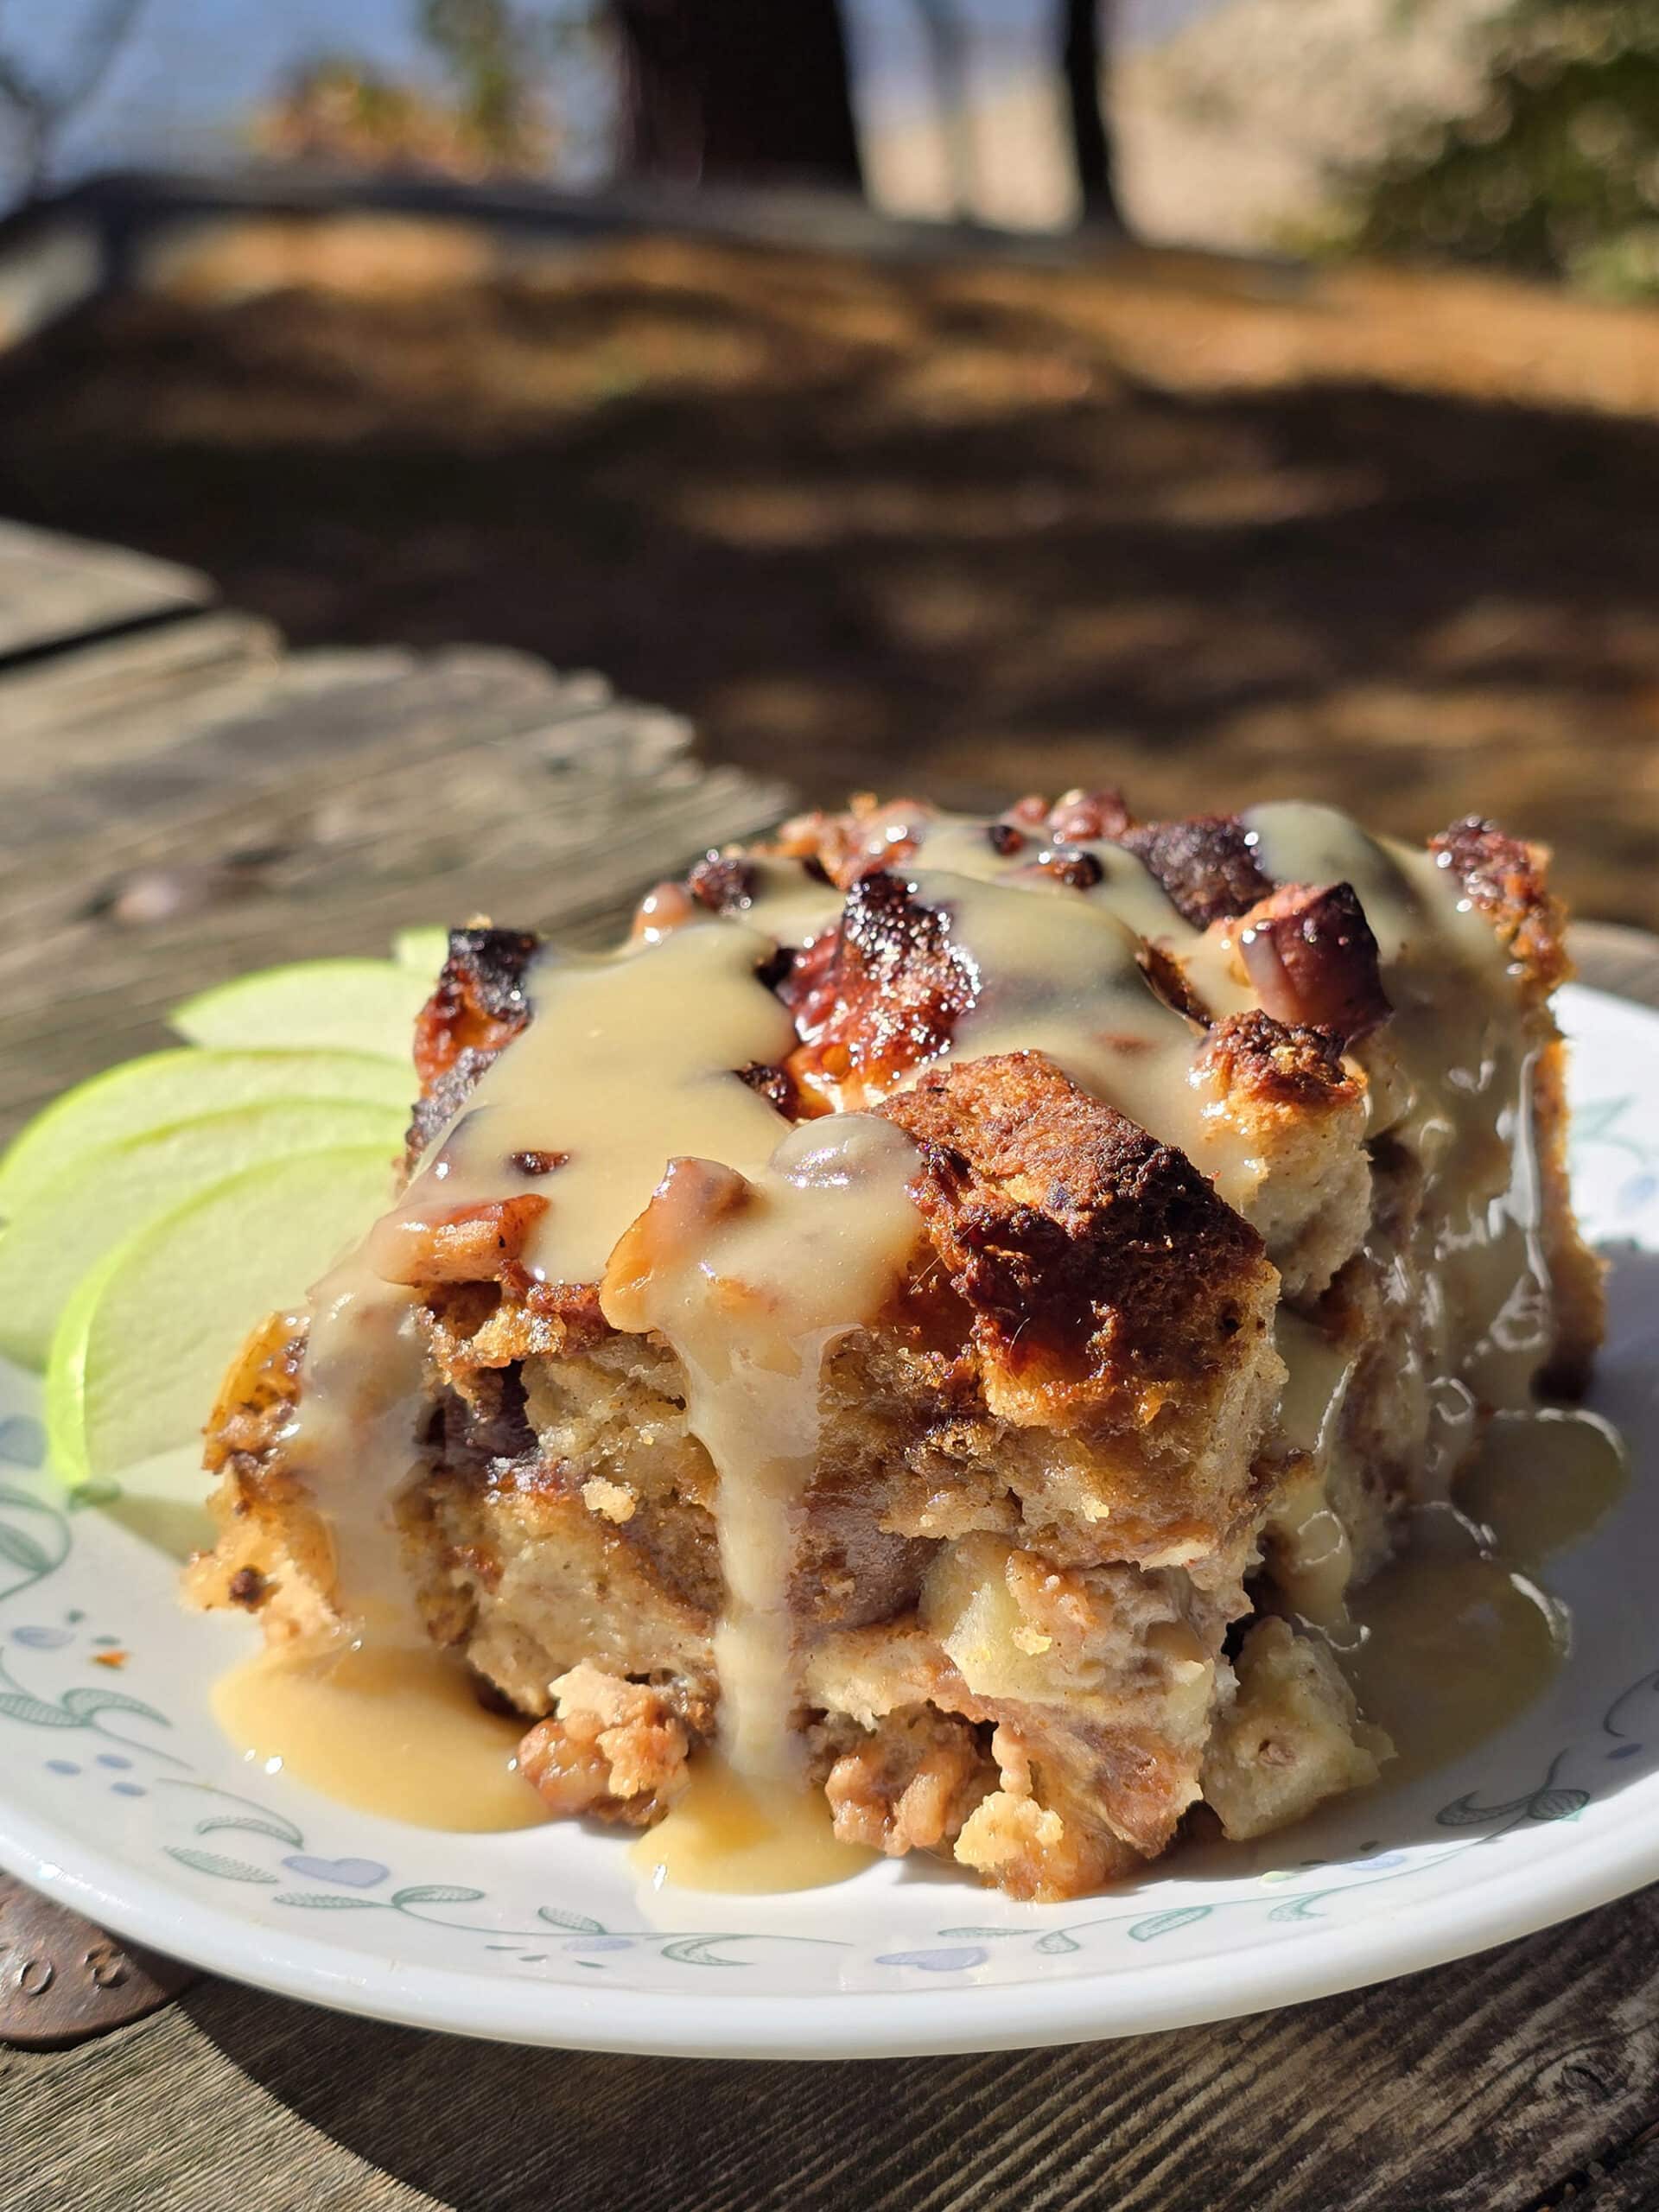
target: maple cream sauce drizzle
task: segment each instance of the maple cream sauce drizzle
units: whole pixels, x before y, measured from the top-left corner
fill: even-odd
[[[910,874],[920,900],[950,913],[952,940],[969,958],[978,982],[974,1004],[957,1022],[950,1054],[961,1061],[1025,1049],[1044,1052],[1083,1088],[1111,1104],[1164,1142],[1181,1147],[1248,1218],[1261,1168],[1194,1077],[1203,1033],[1154,993],[1139,963],[1140,938],[1105,899],[1082,895],[1049,877],[1038,877],[1029,887],[946,876],[922,868]]]
[[[737,1192],[699,1162],[684,1164],[667,1179],[645,1220],[619,1249],[603,1294],[606,1318],[625,1331],[656,1330],[676,1349],[687,1378],[687,1419],[718,1471],[716,1525],[726,1596],[713,1647],[719,1688],[720,1758],[635,1849],[635,1859],[654,1877],[702,1887],[796,1888],[844,1878],[860,1861],[842,1865],[823,1798],[806,1793],[791,1592],[802,1503],[817,1465],[821,1375],[837,1340],[873,1317],[897,1281],[918,1239],[918,1220],[906,1186],[916,1166],[912,1142],[890,1123],[867,1116],[801,1124],[783,1139],[767,1168]]]
[[[778,946],[802,946],[837,924],[845,898],[834,886],[812,875],[799,862],[772,860],[752,863],[752,889],[737,918]]]
[[[623,1331],[657,1331],[676,1349],[687,1376],[687,1418],[720,1474],[716,1518],[727,1601],[715,1638],[723,1751],[734,1772],[762,1783],[799,1776],[802,1753],[794,1726],[796,1675],[789,1589],[800,1503],[817,1465],[821,1370],[836,1339],[872,1318],[893,1287],[918,1236],[919,1223],[906,1186],[917,1164],[912,1142],[890,1123],[863,1115],[799,1124],[781,1141],[769,1165],[737,1190],[690,1162],[670,1178],[605,1284],[605,1316]]]
[[[393,1208],[315,1292],[300,1403],[286,1443],[334,1548],[338,1632],[237,1673],[225,1687],[219,1716],[246,1756],[282,1759],[325,1788],[345,1767],[333,1731],[362,1729],[380,1701],[386,1726],[401,1726],[423,1684],[437,1742],[446,1724],[448,1677],[434,1673],[397,1525],[397,1503],[423,1466],[419,1427],[427,1408],[414,1292],[386,1279],[414,1233],[474,1206],[533,1192],[550,1198],[524,1255],[534,1276],[569,1285],[596,1283],[620,1234],[647,1204],[670,1157],[697,1153],[760,1173],[787,1123],[733,1071],[775,1056],[794,1040],[787,1014],[753,974],[768,943],[748,928],[697,921],[606,959],[543,954],[528,977],[535,1020],[492,1065]],[[553,1148],[569,1156],[550,1177],[528,1173],[512,1157]],[[378,1801],[394,1817],[411,1817],[410,1793],[385,1788]],[[536,1806],[527,1789],[513,1777],[504,1805]],[[400,1663],[385,1672],[369,1662],[387,1651]],[[430,1790],[417,1800],[433,1809],[444,1801]],[[310,1696],[318,1681],[335,1694]]]
[[[745,914],[645,931],[643,943],[603,959],[542,954],[526,977],[534,1020],[493,1065],[365,1249],[319,1288],[295,1447],[335,1548],[342,1605],[359,1636],[411,1643],[417,1634],[391,1525],[397,1499],[422,1464],[415,1428],[423,1402],[410,1296],[376,1272],[407,1228],[531,1191],[549,1200],[523,1254],[532,1276],[549,1283],[594,1284],[675,1158],[735,1168],[752,1186],[734,1216],[712,1222],[642,1284],[607,1293],[614,1324],[658,1329],[676,1348],[690,1377],[690,1419],[720,1473],[719,1531],[730,1598],[719,1637],[726,1758],[733,1772],[764,1795],[789,1777],[795,1695],[785,1601],[796,1503],[812,1464],[823,1353],[878,1306],[914,1238],[902,1141],[888,1124],[852,1116],[795,1131],[733,1071],[782,1058],[794,1042],[788,1015],[754,973],[770,944],[805,942],[834,922],[841,899],[793,863],[760,863]],[[1152,992],[1135,958],[1141,935],[1156,938],[1191,968],[1214,1012],[1254,1003],[1225,930],[1202,936],[1182,919],[1138,859],[1108,843],[1090,844],[1102,876],[1082,893],[995,851],[983,823],[904,810],[871,826],[871,852],[921,845],[899,864],[925,902],[945,909],[979,987],[950,1049],[957,1058],[1030,1047],[1049,1052],[1077,1081],[1192,1157],[1247,1215],[1259,1170],[1192,1081],[1201,1032]],[[1510,1166],[1501,1116],[1516,1106],[1521,1071],[1468,1053],[1444,1081],[1436,1056],[1448,1039],[1485,1035],[1468,1016],[1499,989],[1503,966],[1490,930],[1428,858],[1382,844],[1329,810],[1275,806],[1247,817],[1267,873],[1279,880],[1353,881],[1377,936],[1399,1017],[1376,1062],[1373,1092],[1452,1185],[1452,1163],[1484,1143],[1502,1147],[1501,1191],[1479,1220],[1442,1207],[1441,1243],[1497,1280],[1500,1222],[1535,1236],[1535,1192]],[[523,1173],[512,1155],[553,1150],[567,1157],[550,1177]],[[1510,1351],[1517,1366],[1535,1355],[1536,1314]]]
[[[1476,1437],[1480,1408],[1529,1405],[1532,1377],[1553,1340],[1549,1275],[1541,1243],[1542,1210],[1531,1112],[1531,1063],[1516,1046],[1514,976],[1492,926],[1439,857],[1370,836],[1338,810],[1304,804],[1259,807],[1243,817],[1265,873],[1278,881],[1350,881],[1376,937],[1392,1020],[1355,1052],[1370,1080],[1370,1135],[1389,1135],[1415,1157],[1424,1173],[1423,1199],[1411,1246],[1393,1268],[1389,1295],[1411,1306],[1426,1325],[1427,1357],[1417,1379],[1428,1421],[1428,1495],[1444,1495],[1446,1482]]]

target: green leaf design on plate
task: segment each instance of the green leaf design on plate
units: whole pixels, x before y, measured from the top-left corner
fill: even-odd
[[[267,1871],[248,1862],[213,1853],[181,1847],[166,1846],[165,1849],[168,1856],[195,1871],[220,1878],[245,1883],[274,1885],[277,1878]]]
[[[690,1966],[739,1967],[746,1962],[716,1956],[709,1947],[734,1939],[729,1933],[703,1935],[675,1940],[664,1945],[660,1955],[663,1959]]]
[[[48,1502],[31,1492],[11,1484],[0,1484],[0,1504],[7,1504],[55,1518],[54,1510]]]
[[[1526,1812],[1532,1800],[1529,1796],[1522,1796],[1499,1805],[1483,1807],[1477,1802],[1475,1793],[1471,1792],[1442,1808],[1435,1816],[1437,1825],[1447,1827],[1483,1826]]]
[[[1064,1929],[1056,1929],[1049,1931],[1038,1940],[1034,1948],[1038,1953],[1048,1955],[1077,1952],[1082,1949],[1082,1945]]]
[[[486,1892],[476,1889],[461,1886],[437,1885],[422,1885],[399,1889],[388,1901],[393,1908],[402,1909],[416,1904],[464,1904],[481,1901]]]
[[[60,1728],[78,1728],[86,1724],[79,1717],[59,1706],[35,1697],[26,1693],[8,1691],[0,1694],[0,1714],[31,1725]]]
[[[56,1563],[53,1556],[36,1538],[29,1532],[0,1520],[0,1555],[32,1575],[44,1575]]]
[[[937,1931],[941,1939],[965,1939],[980,1940],[1006,1938],[1013,1935],[1024,1934],[1025,1930],[1003,1927],[998,1928],[963,1925],[944,1928]]]
[[[1330,1891],[1306,1893],[1287,1900],[1275,1906],[1267,1916],[1269,1922],[1281,1923],[1323,1916],[1313,1909]]]
[[[279,1904],[318,1910],[378,1909],[382,1901],[366,1897],[319,1892],[279,1892],[273,1902]]]
[[[106,1711],[129,1712],[167,1727],[171,1726],[166,1716],[156,1708],[128,1693],[98,1685],[72,1687],[62,1694],[62,1707],[80,1719],[90,1721],[95,1714]]]
[[[242,1831],[265,1835],[289,1845],[299,1846],[303,1842],[302,1834],[296,1827],[276,1816],[237,1815],[223,1815],[207,1818],[195,1824],[194,1834],[204,1835],[220,1831]]]
[[[1572,1128],[1574,1139],[1580,1142],[1605,1139],[1634,1102],[1630,1095],[1588,1102],[1574,1106]]]
[[[1531,1821],[1544,1822],[1572,1819],[1590,1802],[1590,1793],[1583,1789],[1554,1788],[1539,1790],[1528,1803],[1527,1815]]]
[[[1166,1910],[1152,1916],[1132,1925],[1128,1931],[1130,1939],[1140,1942],[1151,1941],[1210,1917],[1212,1908],[1206,1904]]]
[[[552,1925],[575,1933],[603,1934],[608,1932],[602,1923],[592,1916],[545,1905],[537,1908],[537,1917]]]

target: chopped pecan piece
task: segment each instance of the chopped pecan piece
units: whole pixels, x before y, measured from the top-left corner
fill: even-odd
[[[1101,882],[1104,873],[1103,864],[1096,855],[1087,852],[1055,849],[1045,852],[1035,864],[1039,872],[1071,888],[1086,891]]]
[[[654,1688],[609,1675],[584,1661],[552,1684],[558,1707],[557,1717],[537,1723],[524,1738],[518,1751],[519,1770],[557,1815],[588,1813],[630,1826],[646,1827],[660,1816],[687,1784],[688,1731]]]
[[[823,1784],[837,1839],[899,1858],[913,1849],[931,1850],[954,1837],[995,1781],[995,1772],[971,1724],[924,1707],[888,1716],[836,1758]]]
[[[755,1061],[735,1071],[746,1085],[763,1096],[782,1115],[792,1121],[804,1118],[803,1103],[792,1077],[787,1068]]]
[[[753,862],[738,855],[710,851],[691,868],[687,880],[687,888],[696,902],[715,913],[727,914],[742,911],[753,904],[757,874]]]
[[[533,1226],[550,1204],[539,1194],[525,1193],[511,1198],[479,1203],[435,1216],[389,1214],[371,1231],[370,1248],[374,1267],[384,1281],[420,1288],[436,1284],[504,1280],[517,1267]]]
[[[696,911],[696,903],[685,885],[671,881],[658,882],[640,900],[635,911],[630,932],[632,942],[655,944],[691,919]]]
[[[899,878],[883,871],[866,876],[851,889],[838,931],[810,949],[779,987],[779,995],[791,1012],[802,1046],[790,1058],[789,1070],[806,1097],[843,1109],[866,1104],[948,1044],[957,1019],[973,1002],[977,980],[963,952],[951,942],[948,917],[918,901]]]
[[[1119,841],[1141,858],[1182,916],[1198,928],[1207,928],[1213,921],[1241,915],[1268,893],[1273,887],[1258,865],[1255,849],[1241,821],[1232,816],[1204,816],[1129,829]]]
[[[1352,886],[1344,883],[1325,887],[1287,886],[1273,893],[1247,913],[1237,936],[1240,956],[1265,1012],[1286,1025],[1327,1028],[1351,1045],[1385,1022],[1392,1012],[1381,980],[1377,944]]]
[[[509,1165],[524,1175],[538,1178],[554,1172],[568,1164],[570,1155],[565,1151],[538,1149],[522,1149],[507,1154]]]
[[[1046,820],[1049,831],[1057,842],[1072,844],[1104,839],[1120,840],[1131,830],[1133,818],[1121,793],[1115,790],[1085,791],[1078,789],[1067,792],[1052,809]]]

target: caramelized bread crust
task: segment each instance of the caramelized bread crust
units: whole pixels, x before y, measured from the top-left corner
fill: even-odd
[[[998,1409],[1011,1419],[1067,1429],[1111,1415],[1140,1432],[1154,1427],[1179,1392],[1202,1391],[1242,1331],[1262,1333],[1276,1288],[1259,1237],[1184,1157],[1077,1087],[1041,1053],[989,1057],[928,1077],[876,1109],[917,1140],[924,1165],[913,1188],[931,1242],[971,1317],[972,1340],[984,1367],[995,1372]]]

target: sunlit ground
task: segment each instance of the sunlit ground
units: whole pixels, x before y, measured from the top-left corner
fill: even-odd
[[[1148,812],[1295,791],[1333,797],[1418,832],[1477,807],[1557,842],[1568,888],[1592,912],[1659,925],[1659,320],[1464,279],[1294,276],[1142,255],[1062,272],[987,264],[930,270],[642,240],[581,251],[512,286],[468,280],[467,257],[406,244],[402,262],[349,226],[336,238],[329,290],[290,291],[215,308],[139,299],[97,309],[0,361],[0,510],[193,561],[298,640],[502,640],[581,665],[694,714],[713,754],[788,772],[814,798],[898,782],[967,800],[1017,788],[1120,779]]]

